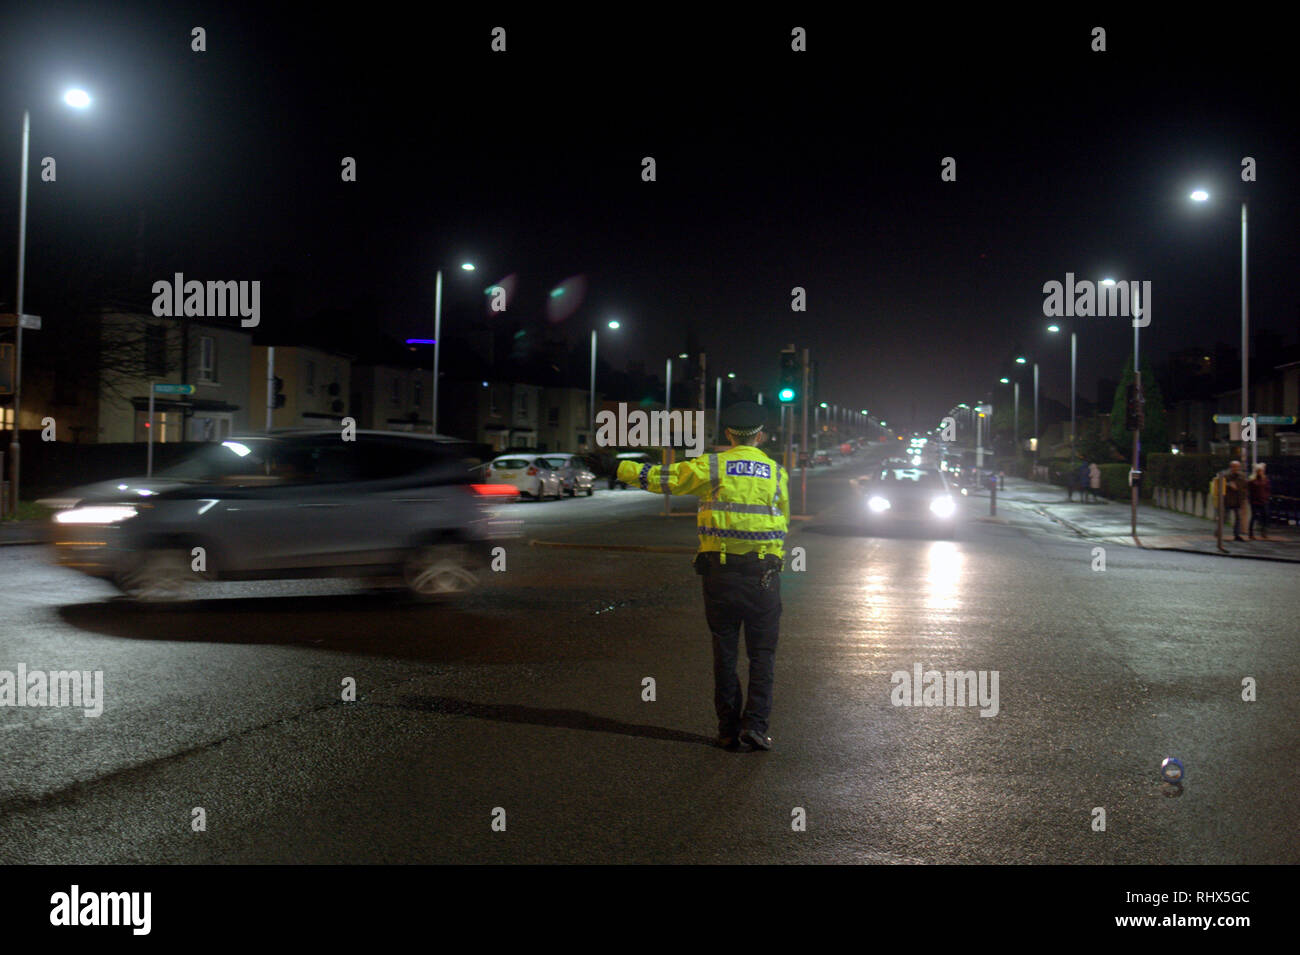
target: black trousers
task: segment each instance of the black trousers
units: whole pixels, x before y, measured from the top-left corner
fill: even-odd
[[[782,608],[779,573],[772,575],[770,589],[763,590],[760,575],[725,569],[711,571],[702,578],[706,619],[712,635],[714,662],[715,704],[720,735],[733,736],[743,729],[752,729],[766,735],[772,706],[775,656]],[[745,646],[750,668],[747,701],[743,698],[737,672],[739,639],[742,622],[745,630]]]
[[[1268,503],[1252,504],[1251,507],[1249,527],[1249,532],[1252,536],[1255,532],[1256,523],[1258,523],[1261,535],[1266,533],[1268,517]]]

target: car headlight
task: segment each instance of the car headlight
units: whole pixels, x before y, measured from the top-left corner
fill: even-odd
[[[934,499],[930,505],[930,510],[937,516],[946,518],[952,516],[955,511],[955,503],[951,497],[945,496]]]
[[[108,524],[120,522],[136,516],[138,512],[134,507],[122,505],[77,507],[63,511],[54,516],[55,521],[62,524]]]
[[[891,505],[887,498],[879,496],[871,496],[868,501],[868,506],[870,510],[876,513],[881,513],[889,509]]]

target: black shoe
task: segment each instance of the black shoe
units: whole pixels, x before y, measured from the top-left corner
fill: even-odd
[[[769,751],[772,747],[772,741],[770,737],[751,729],[741,731],[740,741],[748,747],[752,751]]]
[[[736,735],[726,735],[720,734],[715,738],[714,745],[728,751],[737,751],[741,748],[739,740]]]

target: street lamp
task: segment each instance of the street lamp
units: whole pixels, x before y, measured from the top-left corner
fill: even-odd
[[[25,279],[25,257],[30,127],[30,113],[24,108],[22,122],[20,186],[19,235],[16,294],[15,359],[13,381],[13,428],[10,449],[10,485],[12,512],[16,517],[18,507],[20,476],[21,376]],[[87,109],[91,101],[89,95],[82,89],[69,89],[62,98],[68,106],[77,109]]]
[[[1075,451],[1076,411],[1075,407],[1077,352],[1076,332],[1071,330],[1070,337],[1071,353],[1070,398],[1071,418],[1070,441],[1070,459],[1072,468],[1075,458]],[[1058,325],[1052,324],[1047,329],[1049,333],[1059,333],[1061,329]]]
[[[1249,414],[1249,333],[1247,234],[1248,217],[1247,202],[1244,198],[1241,203],[1241,396],[1243,421]],[[1197,189],[1190,194],[1190,199],[1197,202],[1207,202],[1210,198],[1209,192],[1203,189]],[[1258,441],[1253,441],[1251,451],[1251,467],[1257,462],[1257,451]],[[1243,447],[1242,460],[1245,456]]]
[[[593,328],[591,334],[591,357],[590,380],[589,409],[589,425],[591,429],[591,437],[588,444],[589,449],[595,449],[595,405],[596,383],[597,329]],[[612,330],[617,330],[622,326],[618,320],[611,320],[607,322],[607,327]]]
[[[1140,416],[1133,433],[1132,460],[1130,475],[1131,495],[1131,533],[1136,539],[1137,508],[1139,496],[1141,432],[1142,421]],[[1134,282],[1132,307],[1134,336],[1133,351],[1134,385],[1139,409],[1144,401],[1140,366],[1139,335],[1140,329],[1139,318],[1142,314],[1138,288]],[[1104,286],[1115,286],[1115,280],[1108,277],[1100,283]]]
[[[435,294],[435,316],[433,378],[432,383],[431,434],[436,435],[438,422],[439,367],[441,334],[440,330],[441,320],[442,288],[443,281],[442,270],[438,269],[436,273]],[[469,262],[464,262],[461,266],[462,271],[475,272],[475,265]]]

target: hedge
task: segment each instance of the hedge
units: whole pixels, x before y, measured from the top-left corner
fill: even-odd
[[[1213,477],[1228,466],[1228,458],[1224,456],[1201,454],[1152,453],[1148,457],[1143,478],[1145,488],[1163,487],[1178,490],[1202,492],[1206,491]]]

